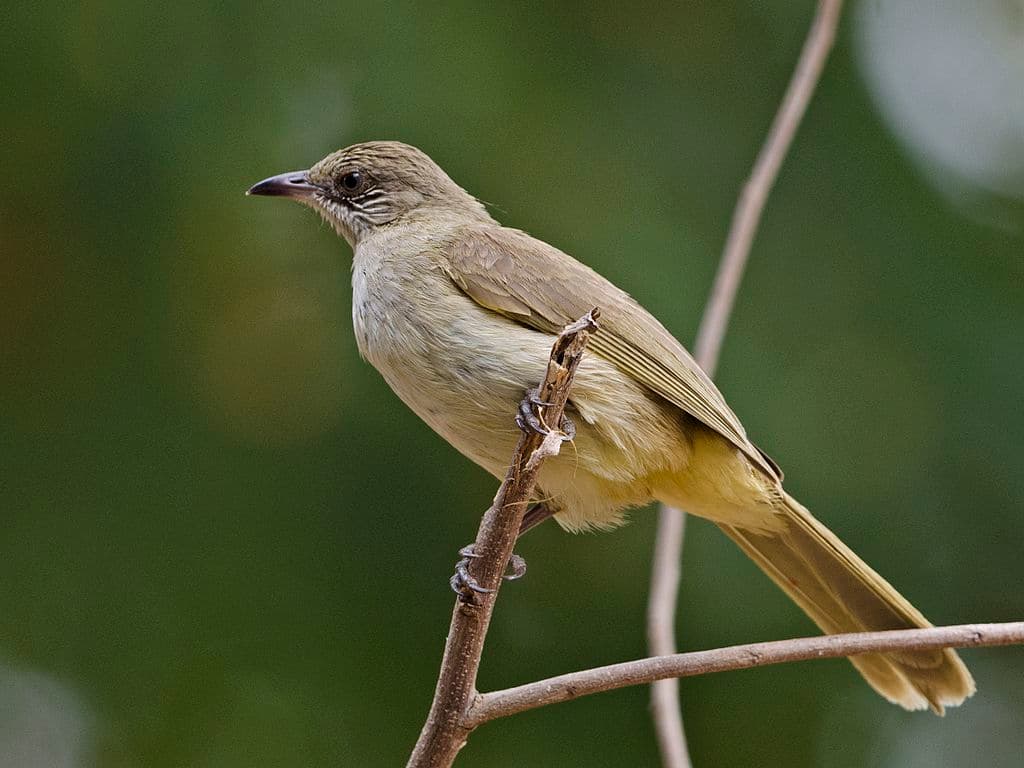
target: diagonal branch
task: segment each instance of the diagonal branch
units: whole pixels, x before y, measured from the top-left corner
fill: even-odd
[[[865,653],[1011,645],[1024,643],[1024,621],[999,624],[970,624],[919,629],[829,635],[741,645],[710,650],[647,658],[580,671],[481,695],[471,709],[467,722],[467,727],[475,727],[492,720],[539,707],[575,699],[586,695],[660,680],[751,668],[804,660],[845,657]]]
[[[819,79],[834,40],[843,0],[819,0],[817,11],[796,67],[767,137],[738,201],[715,280],[698,333],[694,351],[697,362],[713,377],[724,337],[748,256],[766,200]],[[663,506],[659,512],[657,540],[652,567],[652,585],[648,608],[648,645],[652,655],[674,654],[676,648],[675,627],[684,526],[684,512]],[[652,685],[652,715],[665,768],[686,768],[690,765],[678,700],[678,682],[674,679]]]
[[[744,186],[736,206],[718,272],[695,345],[695,357],[709,374],[716,369],[722,342],[747,259],[766,201],[818,82],[833,44],[842,6],[842,0],[819,0],[817,11],[789,85],[748,180]]]
[[[521,436],[507,474],[491,506],[483,516],[474,547],[476,557],[472,561],[471,574],[482,587],[492,591],[458,599],[454,609],[434,698],[428,717],[408,763],[408,768],[448,768],[474,728],[466,725],[466,716],[477,694],[475,685],[486,635],[503,574],[510,559],[526,508],[531,499],[539,470],[544,458],[557,454],[563,435],[554,430],[543,438],[535,432],[526,432]],[[574,376],[591,333],[596,332],[599,310],[595,308],[576,322],[566,327],[554,342],[545,377],[539,389],[539,400],[543,402],[544,420],[549,424],[560,424]]]

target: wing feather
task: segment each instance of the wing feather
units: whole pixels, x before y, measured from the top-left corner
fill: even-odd
[[[478,304],[542,331],[554,334],[595,306],[602,310],[601,329],[590,342],[592,350],[731,442],[770,476],[781,480],[777,466],[750,442],[741,424],[718,390],[681,344],[660,323],[629,296],[589,268],[559,250],[520,231],[493,225],[472,225],[461,229],[451,246],[444,265],[454,283]]]

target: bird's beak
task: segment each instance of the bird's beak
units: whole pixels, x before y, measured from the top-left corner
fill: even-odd
[[[246,195],[277,196],[283,196],[306,202],[320,189],[308,180],[307,171],[303,170],[285,173],[270,177],[259,182],[246,191]]]

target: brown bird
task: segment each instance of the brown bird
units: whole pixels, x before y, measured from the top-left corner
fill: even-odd
[[[554,334],[595,306],[602,310],[601,327],[578,371],[568,409],[575,426],[575,449],[544,463],[537,491],[545,501],[530,523],[551,515],[565,529],[612,528],[622,523],[624,509],[658,500],[712,520],[827,633],[929,627],[926,618],[783,489],[781,471],[751,440],[714,385],[684,348],[651,314],[610,282],[561,251],[518,230],[504,227],[422,151],[398,142],[368,142],[332,153],[308,170],[277,175],[251,187],[249,194],[285,196],[316,209],[352,247],[353,319],[359,350],[407,405],[459,451],[497,477],[502,477],[519,435],[511,417],[526,392],[542,379]],[[908,709],[958,705],[976,689],[970,674],[954,650],[929,650],[860,655],[850,661],[883,697]]]

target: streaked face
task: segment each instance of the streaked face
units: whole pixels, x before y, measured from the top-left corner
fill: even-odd
[[[433,161],[418,149],[396,142],[370,142],[351,146],[328,155],[309,169],[273,176],[253,186],[247,194],[288,197],[316,209],[353,248],[360,239],[377,227],[385,225],[425,205],[464,202],[465,198],[475,205],[475,201],[452,181]]]

